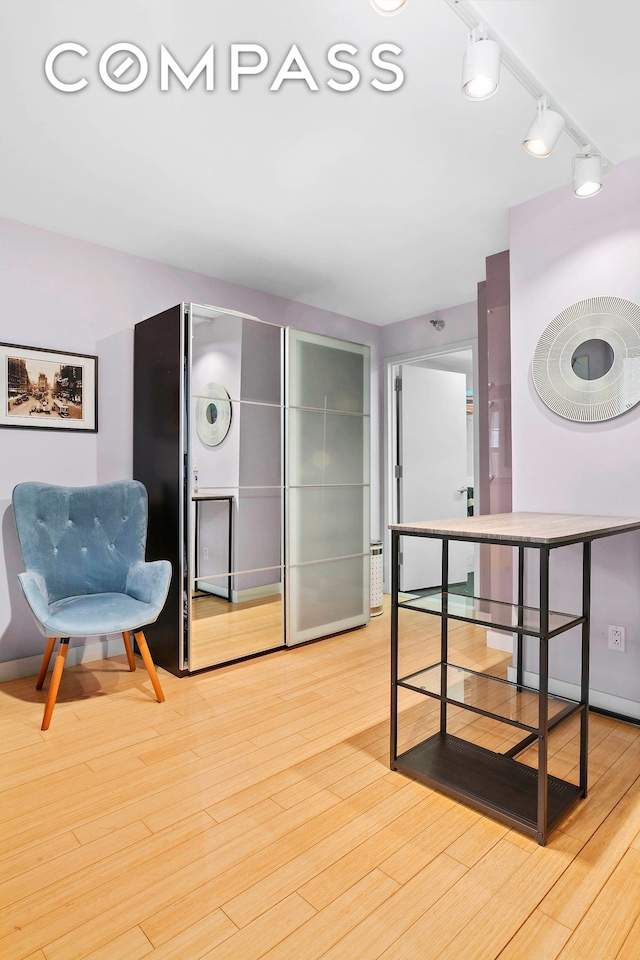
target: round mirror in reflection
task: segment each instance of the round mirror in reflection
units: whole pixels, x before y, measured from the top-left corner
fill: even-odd
[[[209,382],[196,392],[195,424],[197,433],[201,441],[208,446],[216,446],[222,442],[227,435],[231,425],[232,409],[229,395],[225,388],[218,382]]]
[[[613,365],[614,361],[614,352],[610,343],[602,339],[590,339],[581,343],[574,351],[571,358],[571,366],[573,371],[580,379],[590,381],[598,380],[607,374]]]

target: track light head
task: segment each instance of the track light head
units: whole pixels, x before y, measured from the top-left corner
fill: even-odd
[[[489,39],[485,36],[478,36],[475,28],[469,35],[463,63],[462,82],[462,92],[467,99],[477,101],[489,99],[499,90],[501,52],[498,43]]]
[[[442,331],[445,326],[445,322],[441,319],[432,319],[428,322],[438,331]]]
[[[538,158],[548,158],[552,151],[565,125],[564,117],[549,108],[546,97],[540,97],[537,102],[537,110],[536,115],[522,143],[523,149],[531,156]]]
[[[373,7],[379,14],[386,16],[391,16],[400,12],[407,4],[408,0],[370,0]]]
[[[591,154],[585,147],[585,153],[576,155],[573,164],[573,193],[578,198],[589,198],[599,193],[603,185],[603,164],[602,157],[596,154]]]

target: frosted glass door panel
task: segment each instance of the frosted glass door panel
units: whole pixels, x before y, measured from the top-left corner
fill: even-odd
[[[370,524],[369,484],[370,480],[370,359],[368,347],[295,330],[288,330],[286,346],[286,498],[287,618],[286,641],[288,646],[366,624],[370,610],[369,565]]]
[[[369,482],[369,460],[370,422],[368,417],[300,410],[291,410],[289,424],[291,451],[289,481],[291,485],[353,483],[360,484]]]
[[[369,553],[369,524],[370,508],[368,487],[311,487],[290,490],[289,499],[291,530],[293,534],[289,543],[289,564],[296,564]]]
[[[289,405],[295,407],[305,407],[363,414],[370,414],[370,368],[369,347],[316,335],[289,330]]]
[[[289,611],[291,629],[296,642],[303,642],[361,625],[369,619],[369,556],[296,567],[289,571],[290,602]]]

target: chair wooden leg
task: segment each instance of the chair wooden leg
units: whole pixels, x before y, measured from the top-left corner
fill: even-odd
[[[55,644],[56,637],[51,637],[47,639],[47,644],[41,666],[36,685],[36,689],[38,690],[42,689],[48,668],[50,660]]]
[[[163,702],[166,700],[158,678],[143,631],[136,631],[134,636],[139,648],[144,664],[149,676],[158,701]]]
[[[47,730],[48,729],[55,704],[68,650],[69,638],[61,638],[56,661],[53,669],[50,687],[45,707],[44,715],[41,730]]]
[[[122,633],[126,653],[130,671],[132,672],[136,670],[136,666],[131,642],[130,634],[127,630]]]

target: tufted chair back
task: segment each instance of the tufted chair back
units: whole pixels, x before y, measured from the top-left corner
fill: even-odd
[[[110,592],[124,592],[128,571],[134,565],[144,561],[147,524],[147,495],[144,487],[139,481],[125,480],[96,486],[75,488],[32,482],[20,483],[14,492],[14,512],[23,557],[27,568],[41,575],[46,583],[49,604],[68,597]]]

